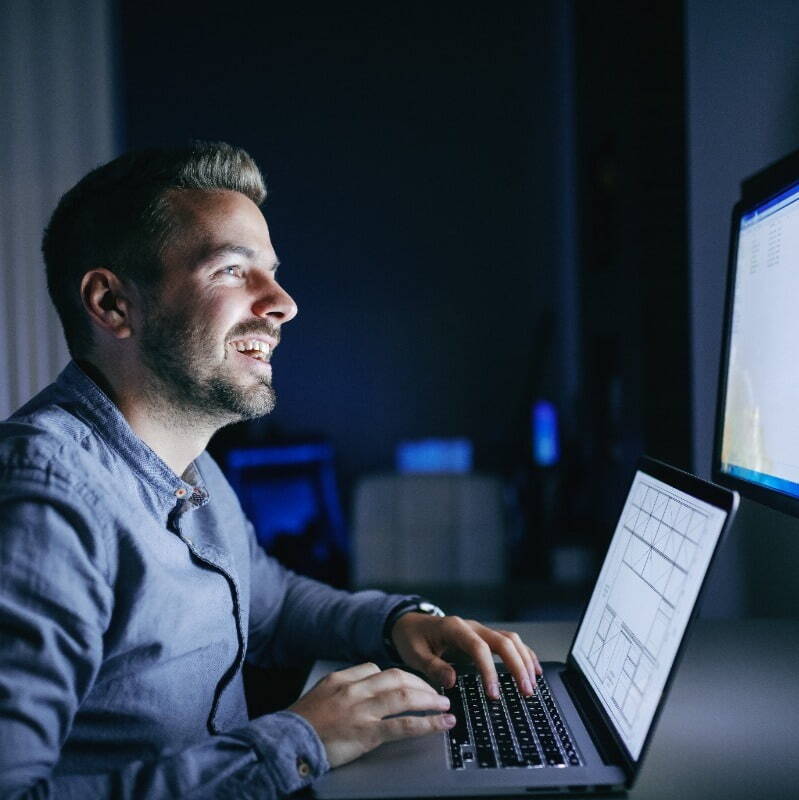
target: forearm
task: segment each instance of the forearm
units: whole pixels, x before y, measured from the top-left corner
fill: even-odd
[[[402,595],[390,595],[377,591],[348,592],[339,590],[287,570],[266,555],[253,540],[251,552],[253,574],[250,616],[248,659],[262,666],[291,665],[303,664],[321,658],[352,661],[385,660],[388,655],[383,642],[384,623],[392,609],[407,598]]]
[[[305,664],[319,658],[349,661],[384,661],[388,658],[383,639],[383,628],[390,611],[406,597],[399,595],[388,595],[380,591],[344,592],[295,574],[286,584],[284,603],[269,637],[260,636],[256,628],[251,628],[248,659],[265,666],[278,665]]]

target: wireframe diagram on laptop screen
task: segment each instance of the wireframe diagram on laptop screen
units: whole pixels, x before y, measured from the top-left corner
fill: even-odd
[[[721,469],[729,475],[799,497],[799,371],[796,365],[796,350],[799,339],[799,315],[795,310],[799,294],[799,186],[795,186],[740,217],[734,292],[722,435]]]
[[[599,697],[633,759],[638,759],[726,517],[726,512],[688,495],[638,470],[571,652]]]

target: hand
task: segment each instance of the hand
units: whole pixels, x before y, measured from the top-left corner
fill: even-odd
[[[336,767],[351,761],[387,741],[422,735],[451,728],[456,723],[453,715],[441,713],[449,709],[449,700],[418,677],[399,669],[380,670],[375,664],[366,663],[329,674],[288,709],[302,716],[313,726],[324,745],[331,767]],[[428,711],[439,712],[426,716],[405,716],[386,718],[406,711]]]
[[[527,696],[532,695],[536,677],[543,673],[537,656],[515,632],[494,630],[473,620],[465,620],[455,616],[436,617],[410,611],[399,618],[390,632],[396,650],[408,666],[423,673],[446,688],[452,688],[456,679],[455,669],[443,659],[445,653],[459,652],[469,657],[478,668],[488,695],[494,699],[499,699],[498,677],[492,653],[499,655],[515,679],[520,691]]]

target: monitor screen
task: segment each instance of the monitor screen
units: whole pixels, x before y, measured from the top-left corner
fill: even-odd
[[[749,485],[799,499],[799,363],[796,357],[799,335],[799,183],[795,183],[771,197],[756,204],[741,205],[734,218],[728,309],[726,355],[722,368],[719,425],[715,471],[718,479],[731,478],[742,491]]]
[[[638,469],[570,653],[593,690],[633,760],[639,759],[713,555],[729,512]]]

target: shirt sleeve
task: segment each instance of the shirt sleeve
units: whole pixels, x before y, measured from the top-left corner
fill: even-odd
[[[329,768],[323,747],[309,723],[291,712],[268,715],[163,758],[129,763],[114,772],[78,776],[59,773],[59,755],[81,704],[92,687],[103,659],[103,636],[113,612],[113,594],[103,542],[97,535],[97,520],[90,526],[91,510],[81,508],[74,494],[66,500],[44,499],[17,487],[13,499],[0,495],[0,798],[144,798],[224,796],[278,798],[302,788]]]
[[[288,570],[266,554],[257,542],[252,525],[248,523],[251,566],[251,596],[248,653],[249,660],[263,667],[306,664],[317,659],[388,662],[390,658],[383,639],[383,628],[393,608],[409,599],[404,595],[388,594],[375,590],[352,592],[342,591]]]

